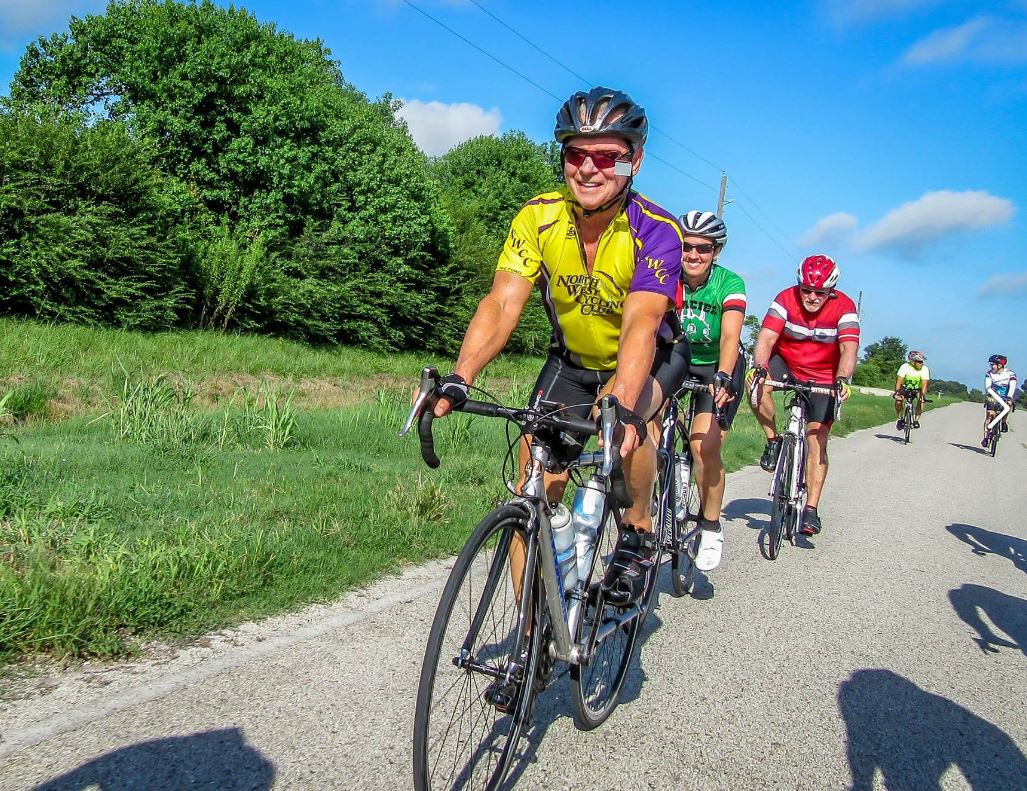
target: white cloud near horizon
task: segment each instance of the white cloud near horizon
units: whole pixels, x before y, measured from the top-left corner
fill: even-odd
[[[911,46],[900,58],[900,63],[907,66],[921,66],[938,63],[963,61],[992,64],[1014,64],[1027,62],[1027,23],[983,15],[971,19],[958,26],[936,30]]]
[[[838,242],[846,238],[858,226],[858,217],[847,212],[836,212],[822,218],[798,240],[803,247],[814,247],[824,243]]]
[[[963,191],[941,190],[926,193],[917,200],[908,202],[890,211],[880,220],[858,235],[856,239],[856,248],[865,251],[894,246],[914,251],[933,241],[956,232],[976,230],[1003,222],[1012,217],[1015,205],[1009,200],[994,196],[985,191]]]
[[[85,14],[101,10],[104,5],[103,0],[0,0],[0,46],[10,47],[26,37],[44,35],[67,26],[67,22],[72,15],[81,16]]]
[[[478,105],[470,103],[447,104],[436,101],[405,100],[397,115],[405,121],[415,142],[422,151],[430,156],[439,156],[458,144],[481,135],[497,134],[503,121],[498,107],[487,110]]]
[[[1027,272],[1018,273],[1002,274],[992,276],[979,288],[978,295],[984,297],[1002,297],[1027,295]]]

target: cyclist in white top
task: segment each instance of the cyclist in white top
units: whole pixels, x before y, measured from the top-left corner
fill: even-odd
[[[1012,408],[1017,388],[1017,378],[1014,372],[1005,367],[1008,361],[1005,356],[996,354],[989,357],[990,369],[985,377],[984,387],[986,415],[984,425],[984,436],[981,443],[985,448],[989,445],[991,437],[988,425],[1000,409],[1000,405],[1003,400]],[[999,430],[1004,432],[1009,430],[1004,419]]]

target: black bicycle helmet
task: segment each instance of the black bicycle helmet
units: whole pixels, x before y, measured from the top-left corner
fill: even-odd
[[[556,141],[562,144],[572,137],[583,136],[616,135],[624,138],[636,148],[642,147],[647,139],[648,124],[644,110],[625,93],[600,86],[585,92],[576,92],[563,105],[557,115],[554,133]]]

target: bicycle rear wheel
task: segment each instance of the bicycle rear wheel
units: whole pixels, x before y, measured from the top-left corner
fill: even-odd
[[[698,550],[701,536],[699,527],[700,507],[698,486],[694,478],[694,469],[690,455],[686,453],[675,454],[675,510],[671,545],[672,559],[672,588],[675,596],[680,597],[689,593],[694,585],[696,574],[695,560]],[[682,485],[679,492],[678,484]]]
[[[519,507],[504,505],[489,513],[472,533],[456,561],[441,598],[432,625],[421,670],[414,721],[413,766],[415,789],[494,789],[501,785],[514,757],[520,732],[531,706],[534,678],[541,650],[541,600],[536,576],[526,582],[531,589],[527,605],[532,633],[516,645],[521,601],[511,568],[511,548],[515,541],[527,546],[525,513]],[[509,673],[510,684],[503,683]]]
[[[773,493],[770,523],[767,539],[767,557],[774,561],[778,557],[783,538],[792,539],[792,513],[794,509],[790,503],[791,480],[793,467],[793,455],[795,451],[795,437],[786,433],[781,439],[782,443],[774,476]]]
[[[597,538],[596,559],[591,577],[585,588],[587,592],[575,636],[575,643],[588,642],[593,633],[601,636],[587,662],[571,666],[572,698],[575,714],[575,725],[582,730],[591,730],[603,723],[615,709],[627,673],[644,612],[650,602],[659,571],[658,564],[653,571],[648,588],[637,605],[627,608],[618,608],[606,602],[600,585],[613,554],[616,543],[616,528],[613,519],[607,519],[602,535]],[[634,617],[626,618],[633,608],[635,612]]]

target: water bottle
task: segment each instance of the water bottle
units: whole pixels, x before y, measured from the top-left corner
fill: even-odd
[[[577,582],[577,562],[574,539],[575,535],[570,513],[564,504],[558,503],[553,510],[550,519],[556,557],[565,592],[573,589]]]
[[[585,581],[591,571],[597,535],[603,513],[605,501],[605,487],[596,475],[592,475],[588,481],[576,490],[571,513],[571,524],[574,532],[575,554],[577,562],[576,575],[578,580]]]

